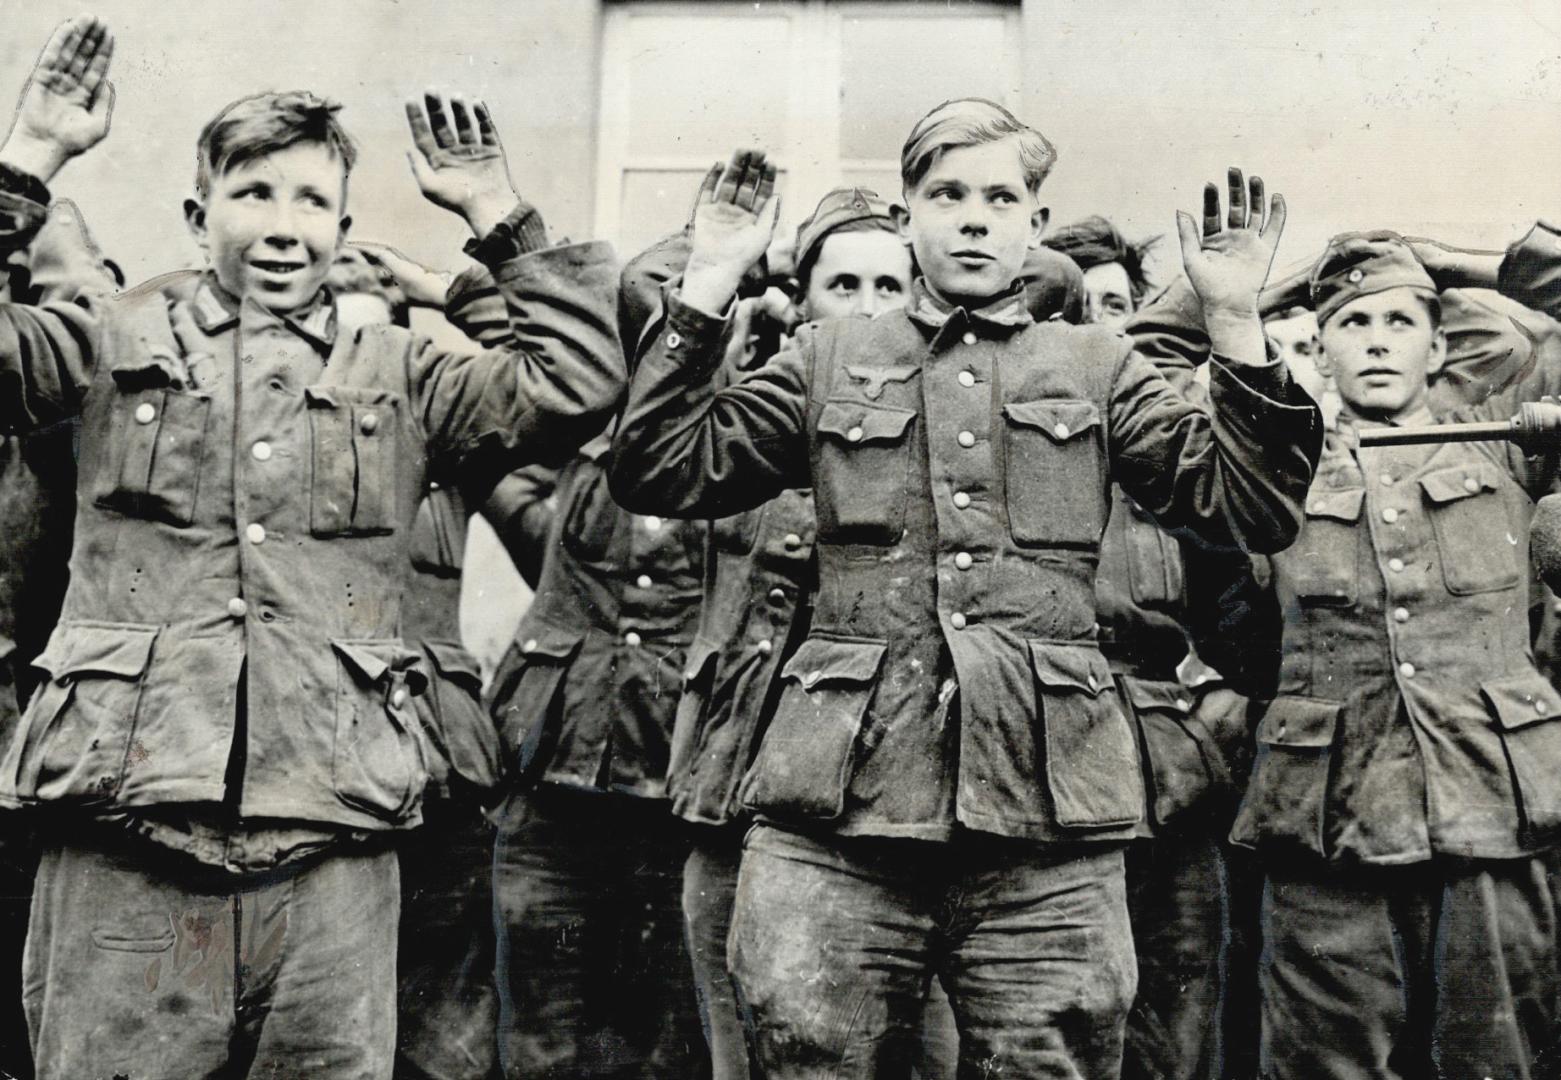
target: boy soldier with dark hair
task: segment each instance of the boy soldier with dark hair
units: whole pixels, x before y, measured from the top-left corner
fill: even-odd
[[[1274,550],[1292,537],[1320,432],[1315,409],[1266,358],[1255,305],[1283,220],[1281,201],[1264,227],[1262,184],[1234,174],[1228,227],[1212,187],[1205,195],[1204,237],[1190,217],[1178,216],[1186,266],[1203,304],[1215,353],[1212,414],[1186,401],[1120,335],[1031,319],[1018,276],[1043,222],[1035,194],[1055,158],[1050,144],[999,106],[972,98],[943,104],[916,125],[901,157],[907,209],[898,218],[922,273],[904,311],[802,328],[789,348],[735,384],[716,390],[729,302],[774,229],[773,170],[759,153],[740,153],[702,195],[683,284],[667,294],[665,319],[644,337],[614,460],[614,492],[628,507],[687,515],[728,516],[795,487],[815,490],[819,585],[810,635],[783,669],[784,692],[740,797],[761,819],[745,841],[729,955],[759,1065],[769,1077],[878,1076],[904,1062],[931,972],[945,984],[959,1025],[962,1074],[1113,1076],[1121,1067],[1123,1022],[1136,980],[1124,894],[1122,848],[1141,816],[1144,798],[1133,731],[1107,691],[1110,672],[1093,639],[1095,562],[1113,478],[1168,525],[1188,527],[1222,543]]]
[[[430,475],[481,485],[530,460],[561,455],[600,428],[622,389],[622,360],[612,327],[613,257],[604,246],[548,248],[537,211],[516,199],[486,107],[431,96],[408,107],[424,196],[465,218],[509,300],[521,344],[472,356],[447,354],[396,326],[340,331],[324,280],[349,227],[345,202],[353,149],[327,101],[296,91],[245,98],[226,107],[203,131],[188,224],[208,257],[208,270],[169,275],[111,300],[84,305],[0,306],[0,426],[25,431],[76,413],[83,417],[75,542],[64,614],[38,664],[47,675],[0,762],[0,791],[10,803],[50,806],[60,828],[47,839],[35,889],[26,978],[29,1023],[40,1075],[390,1075],[394,1045],[398,875],[390,835],[416,824],[429,753],[410,699],[426,682],[420,657],[400,640],[411,519]],[[61,29],[28,87],[0,158],[5,183],[46,183],[74,151],[73,137],[102,107],[101,24],[87,18]]]
[[[1492,287],[1541,312],[1561,310],[1556,232],[1541,225],[1503,254],[1462,253],[1382,232],[1336,236],[1309,275],[1323,355],[1343,405],[1336,432],[1329,434],[1296,544],[1270,559],[1285,622],[1278,690],[1257,732],[1257,760],[1231,839],[1257,848],[1263,867],[1262,1068],[1265,1078],[1536,1077],[1557,1033],[1556,908],[1545,865],[1561,837],[1561,699],[1536,668],[1529,647],[1527,528],[1531,500],[1556,480],[1556,456],[1498,442],[1360,447],[1359,432],[1434,420],[1507,419],[1525,402],[1561,387],[1555,358],[1525,364],[1519,378],[1497,377],[1496,394],[1478,390],[1482,377],[1511,366],[1509,352],[1486,332],[1460,346],[1466,378],[1435,397],[1429,385],[1449,359],[1439,288]]]

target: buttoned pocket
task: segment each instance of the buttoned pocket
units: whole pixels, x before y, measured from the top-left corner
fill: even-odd
[[[482,686],[480,668],[475,657],[459,642],[428,640],[422,643],[424,651],[430,660],[436,677],[421,700],[431,707],[434,722],[432,726],[440,751],[454,773],[480,792],[487,792],[497,787],[502,777],[502,759],[497,732],[491,718],[481,703]]]
[[[747,808],[783,819],[831,820],[842,815],[864,717],[875,692],[887,643],[868,639],[808,638],[782,669],[783,693],[742,790],[741,801]]]
[[[1426,473],[1420,483],[1436,539],[1446,587],[1453,595],[1468,595],[1515,588],[1522,579],[1514,528],[1499,487],[1504,477],[1494,464],[1483,460]]]
[[[517,637],[498,667],[489,690],[489,706],[502,742],[522,779],[528,780],[547,763],[558,735],[557,701],[572,661],[585,639],[582,631],[554,626],[529,616],[517,630]]]
[[[1030,641],[1029,646],[1044,733],[1046,779],[1058,825],[1075,828],[1100,828],[1130,825],[1142,818],[1145,797],[1139,756],[1133,729],[1110,689],[1111,675],[1106,661],[1094,644],[1044,641]]]
[[[304,388],[311,437],[310,532],[317,537],[386,535],[394,531],[397,521],[397,460],[400,424],[400,395],[381,389],[318,385]]]
[[[1529,671],[1480,684],[1501,737],[1529,841],[1550,839],[1561,825],[1561,722],[1561,696],[1538,672]]]
[[[1252,846],[1271,841],[1303,848],[1319,856],[1326,856],[1324,829],[1329,771],[1343,703],[1337,701],[1303,696],[1280,696],[1266,710],[1257,734],[1257,754],[1253,775],[1232,831],[1232,840]]]
[[[10,749],[5,770],[20,798],[111,800],[122,786],[145,678],[159,629],[152,625],[67,621],[57,627],[46,649],[33,663],[50,677],[37,688]]]
[[[1120,681],[1124,696],[1136,720],[1147,768],[1146,779],[1149,789],[1149,806],[1155,826],[1165,827],[1186,811],[1202,802],[1214,789],[1218,773],[1224,774],[1223,768],[1210,764],[1211,750],[1189,725],[1192,703],[1191,693],[1177,683],[1153,681],[1123,676]]]
[[[1305,523],[1295,543],[1280,558],[1289,567],[1297,597],[1302,603],[1314,606],[1350,606],[1357,603],[1359,592],[1361,538],[1357,532],[1366,493],[1362,488],[1314,489],[1308,495],[1304,509]]]
[[[911,425],[917,414],[913,410],[855,402],[825,402],[818,421],[816,500],[820,531],[838,543],[856,543],[885,546],[897,543],[905,529],[907,493],[911,463]]]
[[[405,818],[418,803],[428,778],[426,753],[411,697],[427,688],[419,654],[408,649],[401,641],[388,639],[331,640],[337,658],[336,725],[333,758],[333,782],[338,799],[351,806],[394,822]]]
[[[94,486],[94,503],[106,509],[183,527],[193,523],[204,456],[211,403],[209,395],[182,389],[175,382],[177,365],[171,354],[159,351],[112,368],[114,396],[110,406],[107,440]]]
[[[1042,399],[1004,404],[1006,501],[1011,535],[1017,543],[1027,545],[1092,546],[1099,544],[1109,509],[1103,434],[1099,408],[1087,400]]]

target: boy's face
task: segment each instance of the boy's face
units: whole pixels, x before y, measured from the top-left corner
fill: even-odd
[[[1103,325],[1114,330],[1121,330],[1135,309],[1130,280],[1125,267],[1119,262],[1095,265],[1082,272],[1085,291],[1085,322]]]
[[[346,178],[343,162],[325,144],[305,142],[239,164],[212,178],[210,192],[203,204],[186,203],[187,221],[222,286],[237,298],[251,298],[270,310],[284,313],[308,305],[322,285],[338,253],[350,221],[344,214]]]
[[[1021,273],[1027,249],[1038,245],[1045,217],[1027,187],[1014,137],[994,142],[951,149],[941,154],[914,190],[906,192],[907,212],[899,217],[903,234],[914,249],[916,260],[929,283],[946,298],[957,303],[984,302],[1008,290]]]
[[[1387,421],[1414,413],[1425,404],[1428,378],[1439,370],[1445,358],[1446,338],[1441,328],[1434,327],[1420,292],[1405,286],[1357,298],[1337,311],[1319,330],[1322,351],[1333,373],[1341,400],[1355,415]]]
[[[865,317],[904,306],[910,289],[912,260],[909,250],[898,236],[882,228],[868,231],[834,232],[824,239],[811,271],[804,299],[805,315],[810,319]]]

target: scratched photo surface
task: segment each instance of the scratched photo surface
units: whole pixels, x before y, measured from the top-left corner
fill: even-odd
[[[430,88],[485,101],[496,123],[517,192],[543,214],[551,240],[609,241],[624,261],[684,224],[707,169],[740,147],[762,148],[777,171],[778,235],[789,236],[831,187],[855,184],[900,201],[900,147],[915,121],[944,100],[975,95],[1001,103],[1051,140],[1059,159],[1038,195],[1054,226],[1100,213],[1133,242],[1161,237],[1146,253],[1148,276],[1163,284],[1181,271],[1175,212],[1198,213],[1204,184],[1237,165],[1284,195],[1289,211],[1272,278],[1310,264],[1337,233],[1382,228],[1485,251],[1502,251],[1538,220],[1561,220],[1561,6],[1536,0],[1362,0],[1349,4],[1232,2],[1228,0],[762,0],[222,0],[103,0],[90,4],[0,0],[0,109],[10,108],[54,28],[86,9],[114,30],[114,105],[108,138],[62,170],[48,190],[77,205],[97,244],[132,284],[203,263],[182,209],[194,189],[197,135],[224,103],[264,91],[308,90],[334,101],[360,155],[350,177],[350,239],[390,244],[427,267],[457,272],[470,266],[463,222],[425,201],[410,166],[405,100]],[[480,516],[470,526],[461,579],[460,633],[487,683],[512,645],[553,646],[515,638],[533,592]],[[173,950],[141,964],[149,992],[176,971],[213,1002],[238,965],[275,962],[286,922],[259,910],[234,925],[191,908],[175,920]],[[438,311],[414,310],[412,327],[452,350],[473,347]],[[25,1030],[0,1031],[0,1053],[26,1044]],[[25,1061],[0,1062],[0,1077],[32,1075]],[[25,920],[25,904],[10,896],[3,918]],[[596,1049],[607,1063],[628,1052],[607,1044]],[[677,673],[646,692],[677,691]]]

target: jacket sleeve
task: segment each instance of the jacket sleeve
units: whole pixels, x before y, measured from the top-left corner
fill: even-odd
[[[507,308],[510,333],[503,345],[473,355],[441,351],[425,339],[418,343],[413,361],[413,385],[433,464],[442,472],[459,479],[466,491],[490,488],[508,471],[534,463],[560,464],[605,427],[622,394],[625,379],[623,358],[614,327],[614,290],[618,270],[609,244],[590,243],[516,252],[489,267]]]
[[[663,317],[645,330],[627,402],[614,443],[611,489],[615,501],[632,512],[688,518],[719,518],[757,507],[787,489],[808,486],[808,462],[805,424],[807,356],[812,346],[812,332],[804,326],[790,344],[740,379],[720,387],[725,346],[731,332],[732,312],[715,319],[683,303],[675,289],[666,294]]]
[[[556,510],[553,497],[558,483],[560,469],[534,465],[514,471],[499,481],[481,507],[482,516],[490,523],[524,581],[533,591],[537,588],[546,554],[547,541]]]
[[[1202,407],[1174,386],[1160,367],[1170,366],[1172,376],[1208,352],[1200,304],[1160,301],[1128,324],[1135,344],[1144,337],[1145,348],[1130,351],[1118,367],[1111,393],[1108,430],[1114,479],[1165,527],[1186,530],[1211,545],[1261,553],[1281,550],[1294,540],[1301,523],[1301,508],[1322,449],[1323,425],[1317,405],[1292,382],[1284,365],[1276,360],[1232,364],[1215,356],[1209,364],[1209,407]]]

